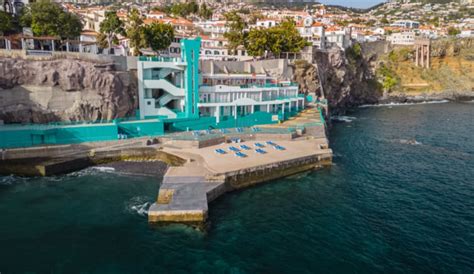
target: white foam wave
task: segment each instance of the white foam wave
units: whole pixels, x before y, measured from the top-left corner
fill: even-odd
[[[97,167],[92,167],[92,169],[103,172],[114,172],[115,170],[115,168],[111,167],[103,167],[99,166]]]
[[[13,175],[8,175],[10,176],[0,177],[0,184],[3,185],[11,185],[17,181],[18,179],[17,177]]]
[[[398,141],[402,144],[415,145],[422,145],[422,143],[417,141],[418,140],[412,139],[408,140],[406,139],[401,139]]]
[[[137,214],[141,216],[147,216],[148,214],[148,210],[151,205],[151,204],[147,199],[146,197],[138,196],[130,199],[126,204],[126,211],[130,213]]]
[[[402,103],[397,103],[393,102],[385,104],[366,105],[363,105],[359,106],[360,108],[377,107],[384,107],[403,106],[419,105],[428,104],[438,104],[451,102],[448,100],[437,100],[435,101],[424,101],[420,102]]]
[[[346,116],[333,116],[332,115],[331,120],[338,122],[344,122],[349,123],[357,119],[356,117]]]

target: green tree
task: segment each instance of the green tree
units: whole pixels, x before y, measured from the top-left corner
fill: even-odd
[[[58,20],[61,27],[58,28],[57,36],[58,35],[64,39],[73,39],[79,36],[83,28],[82,23],[77,15],[68,12],[64,12],[59,15]]]
[[[143,23],[143,19],[138,9],[134,8],[128,14],[129,21],[126,30],[126,35],[130,42],[130,46],[132,49],[132,54],[135,56],[139,55],[139,48],[146,47],[145,29],[142,25]]]
[[[199,7],[195,1],[190,1],[192,2],[184,3],[177,3],[168,8],[165,8],[164,10],[174,15],[179,16],[185,17],[191,14],[197,14],[199,10]]]
[[[20,13],[19,16],[19,25],[22,27],[31,27],[32,23],[32,21],[31,10],[29,6],[26,6],[22,8]]]
[[[156,51],[163,50],[168,48],[174,38],[174,31],[173,27],[169,24],[159,23],[160,22],[155,22],[145,27],[144,31],[144,35],[146,42],[147,46]]]
[[[271,39],[270,34],[267,30],[260,28],[253,28],[249,33],[246,39],[245,43],[245,47],[249,55],[254,56],[262,56],[264,55],[266,51],[270,51],[270,47],[272,38]]]
[[[235,11],[229,12],[224,14],[226,22],[226,26],[228,27],[228,32],[224,33],[224,37],[228,40],[228,48],[231,53],[235,53],[238,47],[245,44],[246,35],[244,32],[244,30],[247,26],[245,22],[241,16]]]
[[[0,34],[2,35],[9,32],[13,30],[13,28],[12,17],[7,13],[3,11],[0,11]]]
[[[42,0],[30,4],[29,8],[24,8],[20,16],[20,25],[23,27],[31,27],[32,31],[35,36],[58,36],[62,39],[72,39],[79,36],[82,29],[82,24],[79,18],[74,14],[62,10],[58,5],[47,0]]]
[[[200,7],[198,13],[201,18],[208,19],[212,18],[213,12],[211,9],[210,10],[204,2]]]
[[[245,45],[250,55],[255,56],[261,56],[266,52],[271,52],[274,56],[278,56],[281,52],[300,52],[308,43],[305,39],[300,36],[296,28],[294,21],[290,20],[286,20],[279,25],[267,29],[259,28],[253,28],[248,34],[246,38]]]
[[[449,27],[448,30],[448,35],[453,36],[455,36],[459,34],[460,32],[460,30],[454,27]]]
[[[105,18],[100,24],[100,31],[104,36],[107,42],[107,47],[110,49],[114,43],[115,45],[118,40],[117,37],[118,33],[119,34],[123,35],[125,32],[123,23],[117,15],[115,11],[110,11],[105,13]]]
[[[257,20],[264,18],[264,17],[261,12],[257,11],[250,13],[249,22],[249,24],[256,24]]]

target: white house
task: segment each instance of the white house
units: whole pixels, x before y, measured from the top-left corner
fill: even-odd
[[[398,33],[394,33],[387,37],[387,41],[388,41],[393,45],[414,45],[415,39],[415,33],[413,32],[402,32]]]

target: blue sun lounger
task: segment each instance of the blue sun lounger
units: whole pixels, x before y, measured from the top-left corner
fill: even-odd
[[[268,153],[264,150],[259,148],[259,149],[254,150],[257,152],[255,153],[264,154]]]
[[[220,132],[224,134],[229,133],[229,131],[228,130],[224,128],[225,129],[220,129]]]
[[[240,152],[240,149],[237,148],[233,146],[229,147],[229,150],[236,152]]]
[[[246,145],[240,145],[240,149],[241,148],[245,150],[251,150],[251,147],[250,147]]]
[[[255,145],[254,143],[255,147],[262,148],[264,148],[266,146],[260,143],[255,143]]]
[[[259,132],[260,130],[261,129],[257,127],[253,127],[252,130],[254,132]]]
[[[266,144],[273,146],[276,146],[277,144],[271,141],[266,141]]]
[[[226,151],[222,149],[215,149],[215,152],[222,155],[222,154],[226,154]]]
[[[195,137],[200,136],[200,132],[198,131],[194,131],[192,132],[193,136],[197,136]]]
[[[279,151],[285,150],[285,148],[279,145],[275,145],[274,148],[277,150],[281,150]]]
[[[247,155],[241,152],[237,152],[236,151],[235,156],[242,158],[248,157],[247,156]]]
[[[236,130],[238,133],[242,133],[243,131],[243,129],[239,127],[237,128],[236,129]]]

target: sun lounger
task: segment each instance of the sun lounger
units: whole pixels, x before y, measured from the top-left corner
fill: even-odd
[[[246,145],[240,145],[240,149],[241,148],[245,150],[251,150],[251,147],[250,147]]]
[[[257,152],[255,153],[264,154],[268,153],[264,150],[259,148],[259,149],[254,150]]]
[[[215,152],[219,154],[226,154],[226,151],[222,149],[215,149]]]
[[[233,146],[229,147],[229,150],[236,152],[240,152],[240,149],[237,148]]]
[[[285,148],[279,145],[275,145],[274,148],[277,150],[281,150],[279,151],[284,150],[285,150]]]
[[[243,131],[243,129],[239,127],[240,128],[236,128],[236,130],[238,133],[242,133]]]
[[[235,156],[242,158],[248,157],[247,156],[247,155],[241,152],[237,152],[236,151]]]
[[[266,144],[273,146],[276,146],[277,144],[271,141],[266,141]]]
[[[259,132],[260,130],[261,129],[257,127],[253,127],[252,130],[254,132]]]
[[[255,145],[254,143],[255,147],[262,148],[264,148],[266,146],[260,143],[255,143]]]

